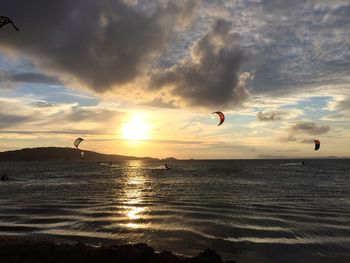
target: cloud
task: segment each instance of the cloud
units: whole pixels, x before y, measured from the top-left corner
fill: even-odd
[[[125,100],[139,98],[161,108],[170,100],[175,107],[185,105],[218,108],[241,105],[249,95],[251,90],[257,95],[269,92],[275,96],[296,93],[318,88],[321,84],[348,83],[350,54],[349,28],[350,6],[349,1],[298,0],[292,1],[275,0],[245,1],[196,1],[189,0],[179,1],[158,0],[148,1],[126,0],[105,0],[99,1],[85,0],[64,0],[51,3],[44,0],[20,1],[16,0],[2,2],[2,11],[12,18],[20,27],[21,32],[15,32],[9,28],[1,28],[0,49],[7,54],[19,53],[21,58],[30,58],[40,71],[54,77],[26,76],[16,76],[18,80],[51,83],[59,79],[66,85],[81,84],[99,93],[107,92]],[[242,72],[253,72],[257,72],[247,80]],[[160,95],[162,89],[167,89],[166,95]],[[210,26],[218,18],[217,22]]]
[[[29,116],[23,115],[9,114],[5,114],[0,112],[0,129],[5,128],[13,126],[17,124],[20,124],[27,121],[31,119],[31,117]]]
[[[314,139],[301,139],[300,142],[303,143],[307,144],[314,143]]]
[[[275,91],[282,91],[286,93],[294,93],[298,90],[314,88],[324,84],[347,83],[346,79],[349,74],[349,57],[350,43],[347,36],[350,32],[349,28],[350,6],[349,1],[298,0],[294,1],[272,0],[263,0],[249,6],[248,14],[254,14],[254,24],[256,28],[249,29],[251,34],[249,45],[253,48],[256,55],[255,63],[256,71],[254,90],[258,92]]]
[[[64,121],[79,122],[89,121],[90,122],[107,122],[111,121],[116,118],[118,118],[121,116],[125,115],[125,113],[120,112],[113,110],[106,109],[93,107],[89,108],[90,107],[80,107],[76,106],[71,108],[69,114],[65,115],[63,119]]]
[[[331,121],[345,121],[350,119],[350,98],[346,98],[342,97],[339,99],[335,98],[328,104],[327,109],[331,111],[332,111],[332,113],[323,117],[322,119],[324,120]]]
[[[22,97],[23,98],[12,99],[0,98],[0,130],[2,130],[2,134],[7,133],[15,133],[17,132],[23,134],[36,133],[33,131],[39,131],[38,126],[43,134],[80,134],[98,134],[115,134],[115,130],[122,125],[123,121],[128,117],[128,113],[105,107],[103,105],[89,106],[80,106],[76,103],[65,104],[63,103],[52,104],[45,101]]]
[[[31,59],[42,71],[52,75],[57,76],[66,81],[71,80],[87,86],[97,92],[102,93],[113,88],[132,82],[147,71],[152,62],[171,39],[176,26],[188,20],[194,5],[192,1],[182,1],[181,4],[168,3],[159,4],[155,1],[148,4],[131,5],[119,0],[105,0],[101,1],[85,0],[66,0],[51,2],[44,0],[23,1],[15,0],[2,2],[1,11],[11,17],[20,26],[20,32],[2,31],[0,39],[0,47],[23,54]],[[43,80],[32,74],[17,76],[17,80]],[[44,80],[52,80],[50,76]]]
[[[281,141],[284,142],[293,142],[298,141],[298,138],[297,138],[292,135],[288,135],[290,136],[280,138]]]
[[[259,112],[257,115],[258,120],[261,121],[272,121],[281,120],[283,117],[289,113],[282,111],[267,111],[265,112]]]
[[[350,111],[350,98],[348,98],[343,100],[342,100],[337,103],[336,108],[341,111]]]
[[[293,109],[281,110],[271,110],[261,111],[257,113],[257,120],[264,122],[273,121],[286,120],[290,120],[298,118],[304,113],[303,110],[299,109],[295,109],[291,108]],[[267,106],[266,104],[265,107]]]
[[[298,149],[285,149],[283,150],[277,150],[276,152],[288,153],[299,152],[301,151]]]
[[[56,77],[48,76],[44,74],[40,73],[25,72],[23,73],[11,73],[6,75],[6,78],[11,81],[16,82],[35,83],[40,83],[56,85],[62,84]]]
[[[11,89],[15,88],[15,83],[19,82],[24,83],[35,83],[51,85],[62,85],[62,83],[58,78],[41,73],[29,72],[8,72],[0,71],[0,84],[1,84],[0,88],[3,87],[7,89]]]
[[[96,131],[92,130],[86,130],[72,129],[69,129],[65,130],[49,130],[45,131],[41,130],[0,130],[0,134],[13,134],[32,135],[43,134],[52,135],[56,134],[63,135],[82,135],[80,134],[89,135],[101,135],[101,131],[97,130]]]
[[[302,137],[306,135],[313,136],[321,135],[326,133],[330,130],[330,126],[319,126],[313,122],[301,121],[294,124],[292,125],[287,129],[289,134],[287,136],[283,137],[280,138],[280,141],[285,142],[290,142],[309,143],[313,143],[315,138],[308,138]]]
[[[161,98],[156,98],[150,101],[147,101],[143,103],[141,103],[141,105],[150,106],[150,107],[163,108],[172,109],[176,108],[174,99],[169,101],[170,102],[165,101]]]
[[[12,127],[33,121],[34,118],[32,114],[28,110],[28,108],[24,106],[17,100],[11,100],[9,101],[0,97],[0,129],[2,129]]]
[[[48,108],[56,106],[54,105],[56,104],[49,103],[45,101],[37,101],[30,103],[31,106],[39,108]]]
[[[238,105],[248,98],[250,92],[244,84],[247,79],[246,75],[242,75],[242,80],[240,83],[240,74],[243,63],[247,61],[246,53],[239,47],[239,36],[230,32],[231,30],[231,24],[224,20],[218,19],[211,28],[208,33],[192,45],[190,58],[172,67],[153,76],[150,86],[151,89],[170,87],[171,93],[175,96],[179,97],[188,105],[194,106],[217,107],[221,108],[230,104]]]
[[[298,122],[290,127],[290,129],[291,133],[296,134],[300,133],[302,134],[315,135],[319,135],[327,133],[330,129],[330,127],[328,126],[319,126],[312,122]]]
[[[307,0],[295,0],[291,1],[279,0],[262,0],[261,3],[263,7],[266,12],[282,12],[282,11],[286,12],[296,11],[301,8],[305,5],[309,3],[308,2]]]

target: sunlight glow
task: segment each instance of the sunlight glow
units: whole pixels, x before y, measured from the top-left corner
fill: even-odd
[[[123,138],[127,140],[146,140],[150,138],[150,126],[144,121],[144,117],[142,115],[139,115],[135,116],[126,123],[123,127],[122,134],[123,134]]]

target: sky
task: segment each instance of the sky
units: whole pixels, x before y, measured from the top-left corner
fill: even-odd
[[[139,0],[64,0],[58,1],[34,0],[30,1],[2,0],[1,15],[10,17],[19,29],[17,33],[10,24],[0,27],[0,151],[47,146],[73,147],[74,138],[83,137],[82,149],[105,153],[140,156],[212,159],[255,158],[260,155],[300,157],[350,156],[350,2],[346,0],[199,0],[195,1]],[[219,120],[214,111],[223,111],[227,120],[217,127]],[[321,140],[321,150],[314,151],[314,139]]]

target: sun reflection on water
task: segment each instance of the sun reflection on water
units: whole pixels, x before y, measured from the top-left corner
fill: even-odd
[[[147,176],[142,168],[143,166],[143,161],[134,160],[129,162],[127,167],[124,171],[125,178],[125,182],[123,188],[123,194],[121,200],[123,203],[123,208],[125,211],[125,215],[128,221],[125,225],[126,227],[135,229],[136,228],[145,228],[147,224],[139,222],[146,218],[143,213],[147,211],[147,207],[143,205],[144,201],[143,191],[145,184],[147,181]]]
[[[137,207],[133,208],[134,209],[128,211],[127,214],[127,215],[130,220],[137,219],[141,218],[142,217],[138,214],[140,213],[146,210],[145,209],[144,207]]]

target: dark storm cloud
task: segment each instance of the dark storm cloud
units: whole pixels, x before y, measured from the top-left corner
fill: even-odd
[[[154,89],[171,85],[173,94],[182,98],[188,104],[195,106],[224,106],[230,103],[239,104],[247,98],[249,93],[245,88],[239,85],[239,75],[242,64],[246,61],[246,57],[243,51],[239,46],[238,35],[230,33],[232,24],[224,20],[217,20],[216,22],[207,34],[192,46],[191,59],[173,67],[164,72],[160,72],[157,76],[154,76],[151,82],[151,88]]]
[[[0,46],[16,50],[32,59],[37,66],[42,70],[50,72],[60,77],[68,75],[98,92],[104,92],[113,86],[128,83],[136,78],[143,72],[151,57],[162,50],[172,33],[179,19],[183,20],[190,15],[193,4],[189,2],[184,2],[180,5],[171,3],[161,5],[156,2],[149,3],[150,7],[145,9],[146,4],[139,6],[126,5],[122,0],[103,0],[99,1],[91,0],[62,0],[58,1],[36,0],[29,1],[15,0],[10,0],[1,2],[1,12],[12,18],[20,28],[20,32],[10,32],[4,29],[0,33]]]
[[[293,133],[301,133],[311,135],[319,135],[327,133],[330,129],[330,127],[328,126],[319,126],[312,122],[300,122],[295,124],[290,127],[290,131]]]

